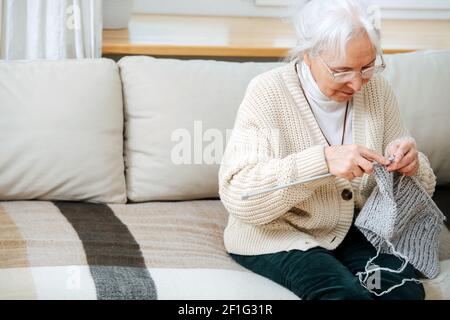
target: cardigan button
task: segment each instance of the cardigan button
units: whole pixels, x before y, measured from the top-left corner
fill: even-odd
[[[345,200],[347,201],[352,199],[353,195],[351,191],[348,189],[344,189],[341,194],[341,197]]]

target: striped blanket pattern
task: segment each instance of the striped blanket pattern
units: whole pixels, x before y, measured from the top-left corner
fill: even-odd
[[[153,268],[194,268],[244,270],[226,254],[222,240],[222,233],[228,215],[219,201],[204,200],[200,201],[165,203],[152,203],[150,213],[146,204],[113,205],[72,202],[25,201],[19,202],[0,202],[0,270],[21,268],[25,271],[30,268],[43,267],[86,266],[95,285],[96,299],[158,299],[158,292],[149,270]],[[0,286],[0,294],[12,288],[5,288],[9,279],[2,279]],[[36,298],[33,288],[28,288],[25,298]],[[24,273],[18,280],[24,282],[27,277]],[[28,285],[32,285],[34,281],[29,281]],[[18,281],[9,285],[18,285]]]
[[[220,200],[199,200],[195,201],[176,201],[105,205],[75,202],[23,201],[10,201],[0,202],[0,299],[226,299],[262,299],[299,299],[292,292],[273,282],[249,271],[234,262],[226,252],[223,243],[223,231],[227,223],[228,215]],[[450,259],[450,234],[447,229],[441,251],[440,260]],[[439,297],[442,290],[435,286],[430,297]],[[448,280],[448,273],[437,280],[445,284]]]

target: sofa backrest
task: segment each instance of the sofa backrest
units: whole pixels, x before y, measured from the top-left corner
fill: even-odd
[[[126,199],[123,154],[123,108],[120,78],[117,65],[112,60],[101,59],[95,60],[37,61],[0,62],[0,200],[22,200],[31,199],[54,200],[81,200],[95,202],[124,203]]]
[[[406,125],[417,142],[419,150],[426,154],[437,177],[438,185],[450,184],[450,50],[441,50],[439,51],[425,51],[413,53],[390,55],[386,56],[387,68],[384,73],[385,78],[389,81],[398,99],[401,112]]]
[[[226,143],[234,124],[236,114],[250,80],[259,74],[282,65],[282,63],[230,62],[203,60],[158,59],[149,57],[125,57],[117,64],[108,59],[86,60],[15,62],[0,62],[0,200],[38,199],[81,200],[100,202],[125,202],[127,194],[130,201],[179,200],[218,197],[217,174]],[[427,155],[441,185],[450,183],[450,127],[447,123],[450,115],[450,51],[428,51],[384,56],[388,66],[384,75],[391,84],[398,98],[403,119],[418,143],[419,149]],[[126,169],[127,189],[125,193],[124,169]]]
[[[171,59],[158,59],[141,56],[122,58],[119,63],[123,85],[125,108],[126,129],[125,150],[127,186],[128,198],[132,201],[165,200],[179,200],[200,198],[217,197],[217,173],[226,142],[226,129],[232,129],[236,113],[249,81],[257,75],[279,65],[275,63],[243,63],[197,60],[184,61]]]
[[[128,197],[133,201],[160,200],[177,200],[210,197],[217,197],[217,173],[222,155],[238,109],[248,83],[255,75],[284,64],[281,63],[244,63],[194,60],[186,61],[145,57],[125,57],[119,62],[124,90],[126,129],[125,156],[126,160]],[[403,117],[412,134],[417,140],[419,149],[429,157],[440,184],[450,183],[450,141],[450,128],[446,123],[450,115],[450,90],[446,89],[450,81],[450,51],[390,55],[385,57],[387,65],[385,76],[396,92]]]

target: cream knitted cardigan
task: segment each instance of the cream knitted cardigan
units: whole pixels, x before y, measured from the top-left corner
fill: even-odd
[[[354,210],[362,207],[377,183],[372,175],[365,175],[351,181],[333,176],[267,193],[245,200],[240,199],[242,194],[251,190],[269,188],[292,181],[328,173],[329,169],[324,154],[324,148],[327,143],[302,93],[295,67],[295,61],[256,76],[249,84],[237,114],[233,130],[226,148],[219,171],[219,193],[222,203],[230,214],[224,233],[224,242],[226,250],[231,253],[246,255],[264,254],[295,249],[305,250],[318,246],[331,250],[336,248],[341,243],[352,223]],[[383,154],[389,143],[397,139],[411,138],[401,119],[397,101],[392,90],[384,78],[376,75],[353,98],[353,142]],[[419,153],[420,166],[416,176],[430,195],[434,193],[436,179],[428,160],[423,154]],[[340,194],[346,189],[352,191],[351,199]]]

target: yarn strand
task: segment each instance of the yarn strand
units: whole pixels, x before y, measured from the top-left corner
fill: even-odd
[[[387,243],[391,250],[393,255],[394,255],[400,259],[403,259],[402,265],[396,270],[384,267],[377,266],[373,262],[380,254],[382,245],[379,244],[376,255],[367,261],[364,272],[359,272],[356,274],[358,277],[361,285],[366,289],[373,294],[377,296],[381,296],[388,293],[397,288],[403,285],[408,282],[412,282],[421,283],[421,281],[415,278],[403,279],[401,283],[396,285],[392,286],[386,290],[379,293],[373,290],[366,285],[368,277],[372,273],[379,271],[385,271],[393,273],[402,273],[408,264],[408,258],[400,253],[401,252],[396,251],[393,245],[389,240],[384,241]],[[370,268],[371,265],[375,266],[375,268]]]

